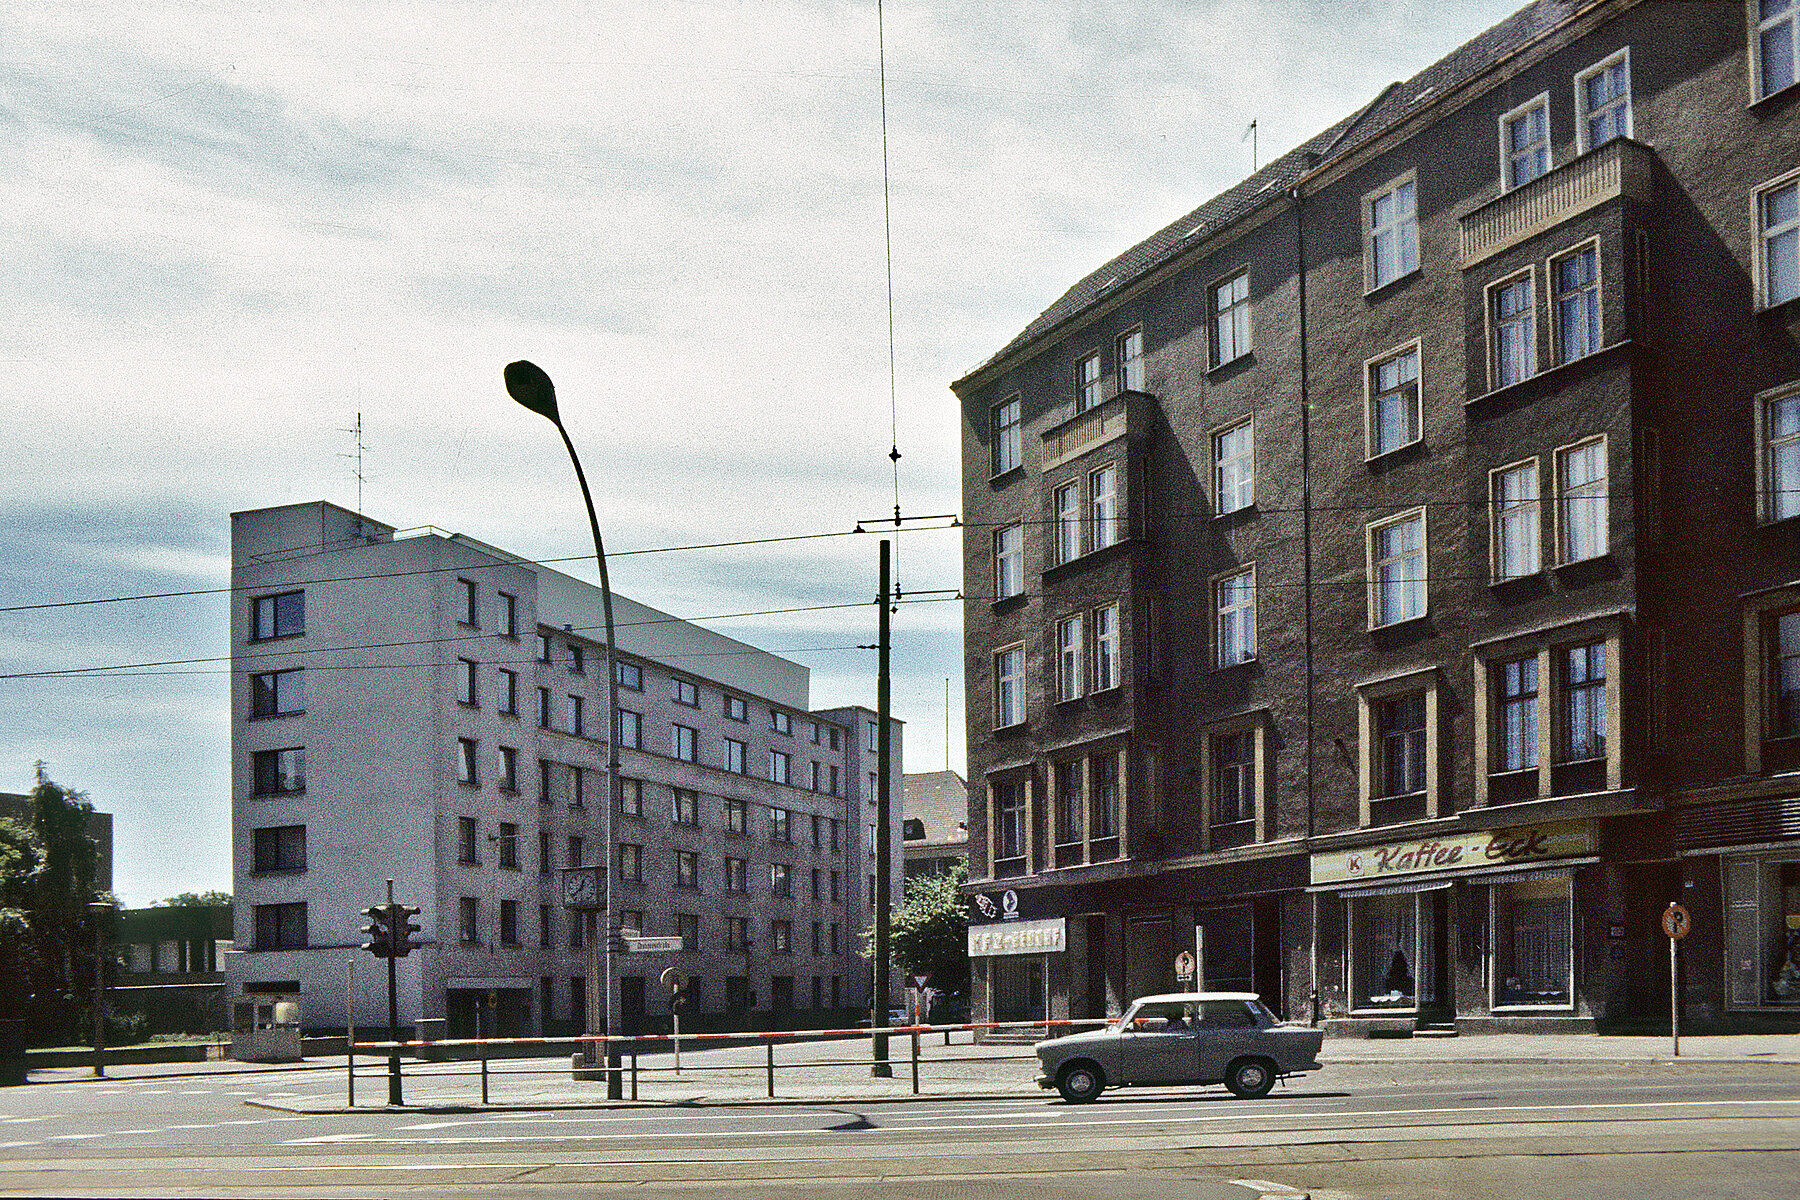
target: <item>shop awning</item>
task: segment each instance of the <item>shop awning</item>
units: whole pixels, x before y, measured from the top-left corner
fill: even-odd
[[[1449,877],[1434,880],[1412,881],[1381,886],[1347,889],[1338,889],[1345,898],[1361,898],[1390,895],[1419,893],[1450,888],[1452,881]]]
[[[1308,888],[1308,892],[1335,894],[1348,898],[1356,898],[1424,892],[1446,888],[1458,880],[1486,885],[1553,878],[1572,874],[1575,869],[1600,862],[1599,855],[1575,858],[1563,858],[1528,867],[1513,863],[1422,876],[1376,885],[1360,881],[1319,885]]]

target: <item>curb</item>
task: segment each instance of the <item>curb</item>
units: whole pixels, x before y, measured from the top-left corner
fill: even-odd
[[[1030,1094],[1014,1092],[976,1093],[922,1093],[918,1095],[849,1097],[839,1096],[807,1098],[789,1097],[697,1097],[674,1100],[521,1103],[514,1102],[485,1105],[465,1103],[343,1106],[307,1108],[259,1100],[242,1100],[243,1106],[300,1115],[377,1115],[387,1113],[470,1114],[501,1112],[591,1111],[740,1107],[835,1107],[896,1104],[923,1101],[987,1101],[1029,1098],[1034,1095],[1055,1099],[1050,1093],[1041,1091]]]

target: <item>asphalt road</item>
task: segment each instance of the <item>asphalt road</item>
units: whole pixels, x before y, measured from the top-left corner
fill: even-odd
[[[1800,1196],[1800,1066],[1702,1064],[1485,1065],[1459,1064],[1333,1066],[1261,1101],[1237,1101],[1219,1089],[1110,1092],[1091,1106],[1067,1106],[1054,1097],[565,1111],[293,1113],[255,1105],[297,1103],[342,1087],[328,1071],[30,1085],[0,1090],[0,1194],[373,1196],[472,1192],[498,1197],[649,1187],[658,1196],[732,1188],[736,1197],[849,1197],[1201,1200],[1307,1193],[1320,1200],[1446,1197],[1505,1200],[1576,1196],[1588,1200]]]

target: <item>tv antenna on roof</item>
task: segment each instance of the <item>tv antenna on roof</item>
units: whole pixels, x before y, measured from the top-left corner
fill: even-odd
[[[354,427],[340,431],[354,436],[354,453],[340,453],[339,457],[354,459],[357,487],[356,510],[359,515],[362,510],[362,493],[365,477],[363,471],[363,454],[366,447],[363,441],[362,413],[357,412]]]

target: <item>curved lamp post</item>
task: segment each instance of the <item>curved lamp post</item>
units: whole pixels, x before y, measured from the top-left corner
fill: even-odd
[[[605,1011],[608,1098],[622,1098],[622,1081],[618,1070],[619,1058],[609,1039],[619,1031],[617,999],[613,985],[612,940],[614,909],[613,899],[614,813],[618,804],[619,759],[617,751],[618,707],[613,606],[602,537],[590,491],[576,450],[560,419],[553,382],[545,371],[529,361],[521,360],[508,364],[503,371],[507,393],[518,403],[552,422],[561,436],[575,470],[591,528],[603,602],[607,688],[607,781],[603,828],[605,847],[602,865],[606,881],[603,909],[605,943],[597,949],[601,967],[600,990]],[[590,985],[585,1018],[586,1033],[597,1033],[597,1000]],[[594,946],[595,930],[589,929],[589,945]]]

